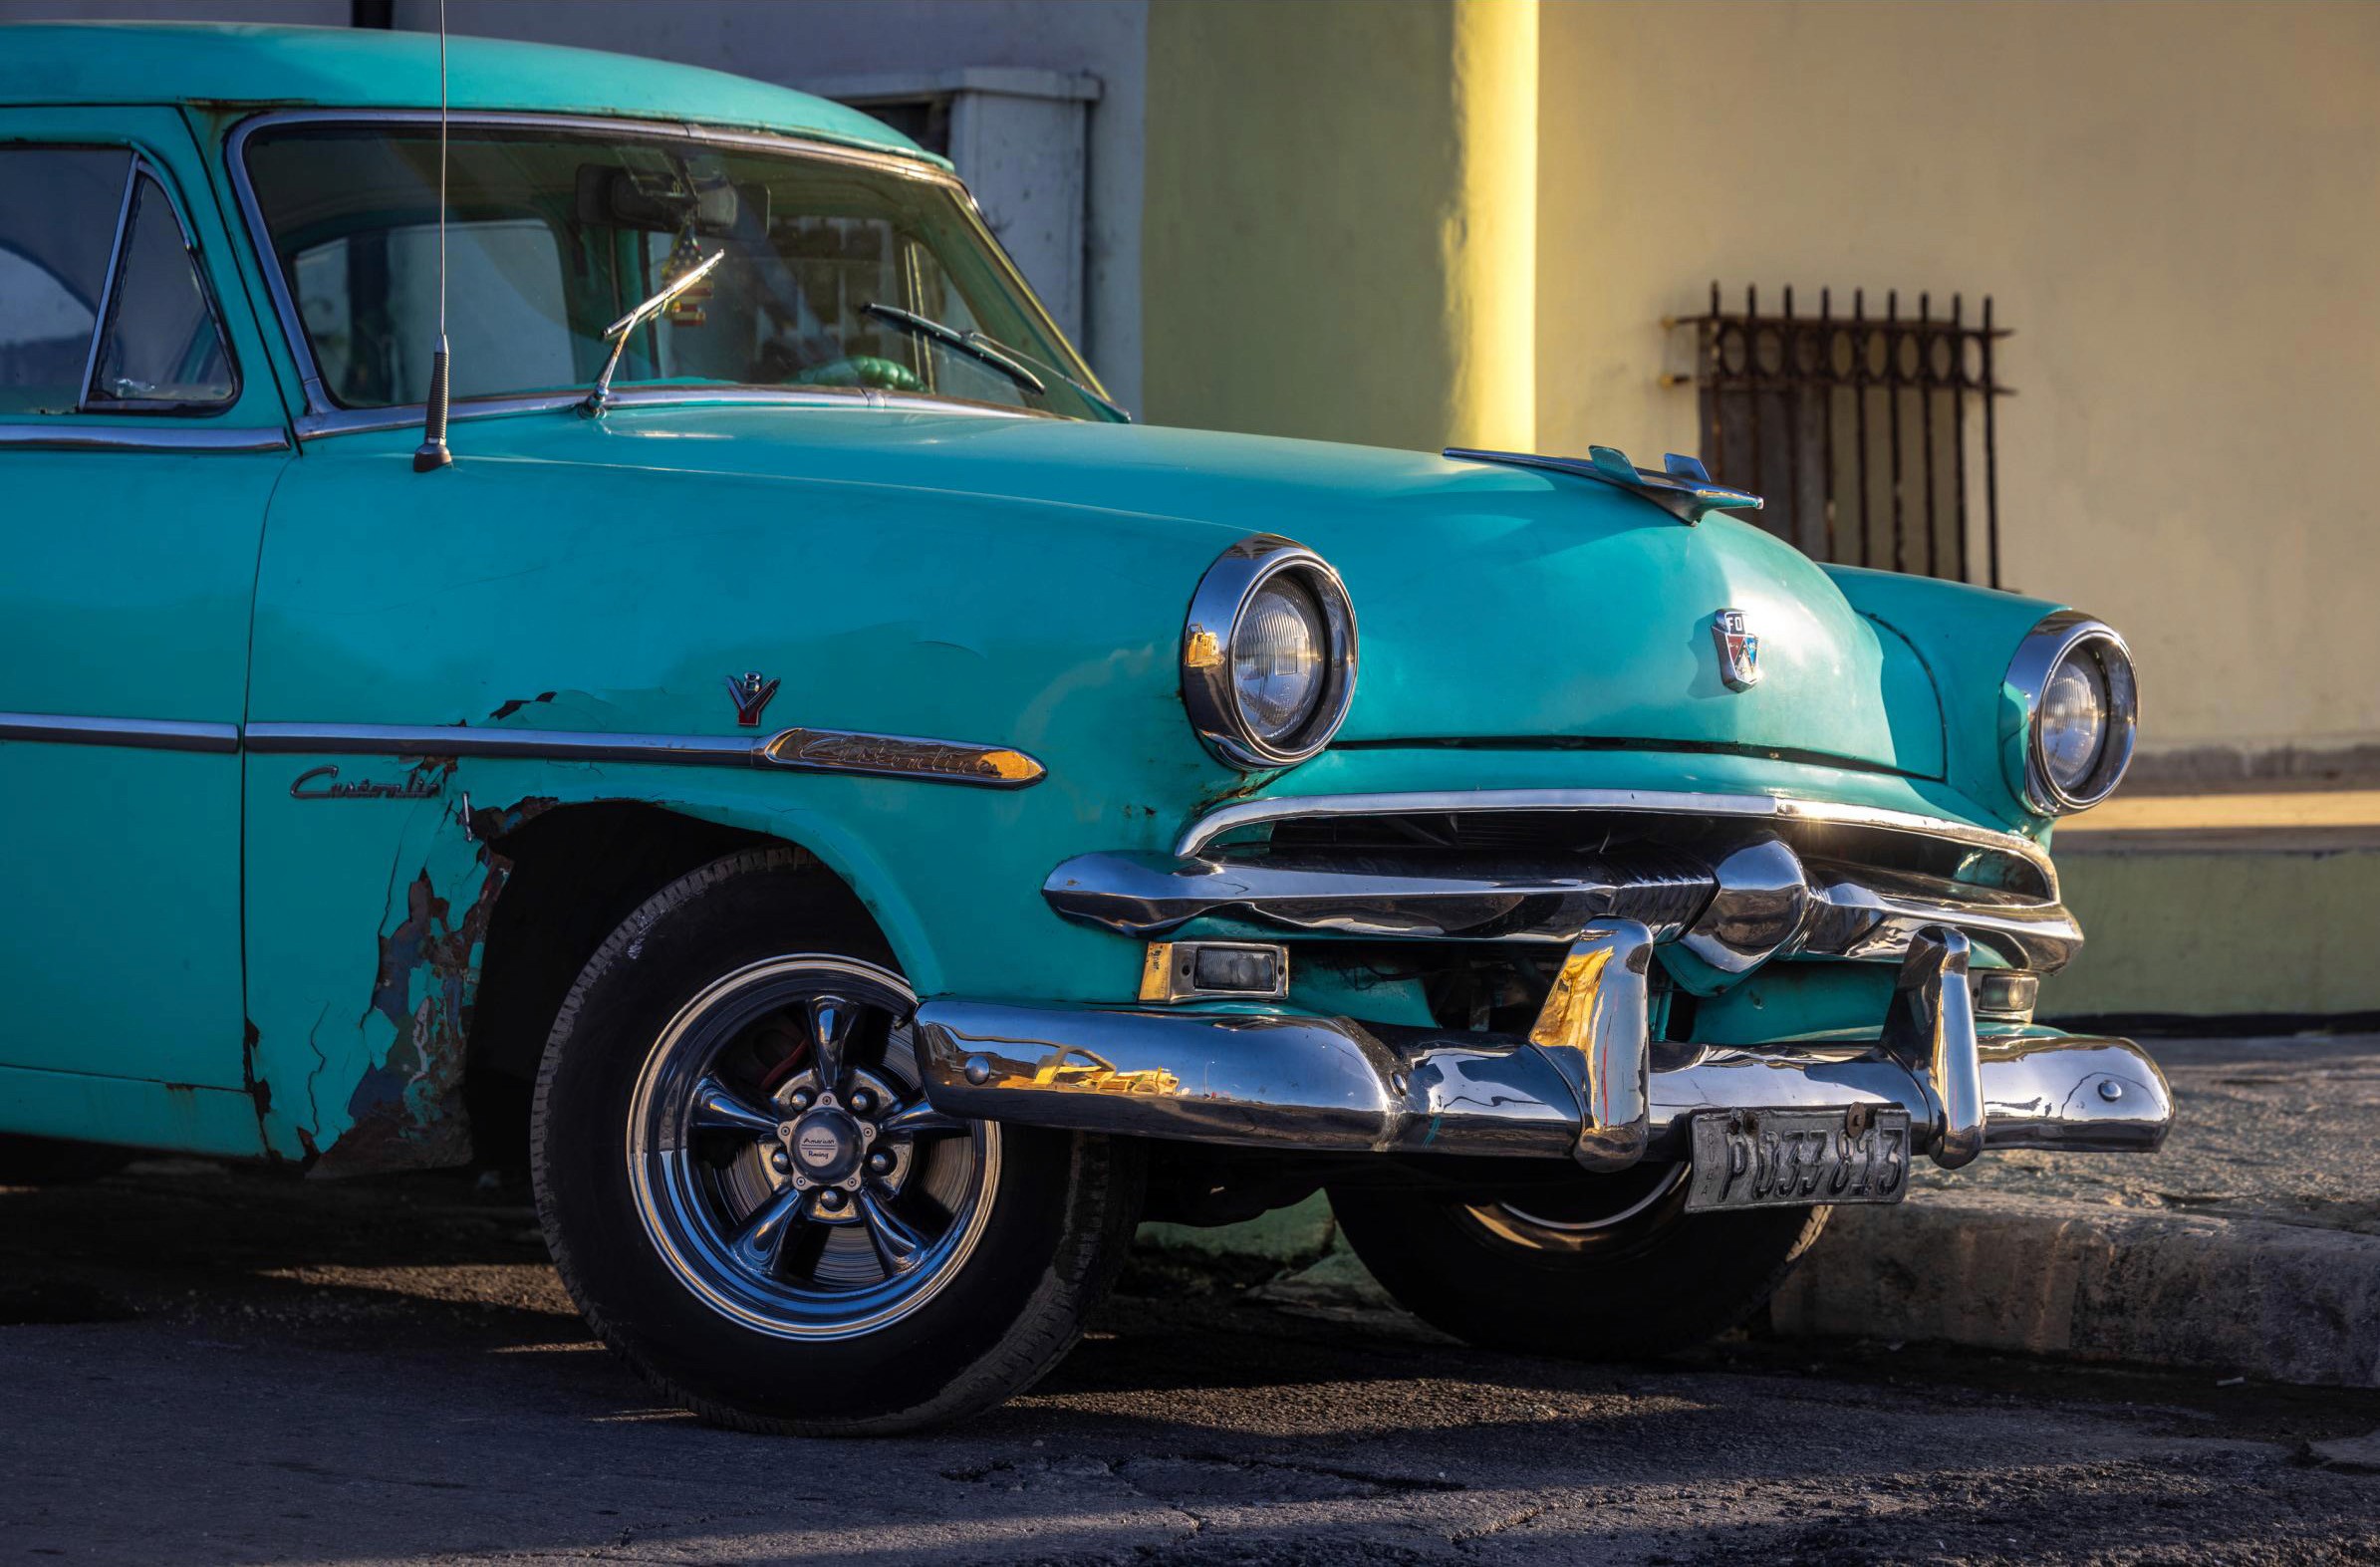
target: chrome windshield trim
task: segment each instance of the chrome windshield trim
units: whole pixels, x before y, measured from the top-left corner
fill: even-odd
[[[402,427],[420,423],[422,403],[387,409],[342,410],[328,394],[245,165],[248,139],[259,131],[296,126],[433,126],[441,123],[438,111],[401,110],[307,109],[264,112],[232,129],[224,146],[228,173],[253,252],[301,382],[308,421],[352,411],[374,416],[397,415],[393,423],[371,427]],[[778,133],[626,118],[469,111],[446,116],[448,128],[536,129],[590,133],[661,136],[712,144],[739,146],[854,163],[965,191],[955,173],[912,155]],[[559,404],[566,406],[585,399],[583,389]]]
[[[263,452],[287,449],[291,442],[287,431],[280,428],[212,428],[183,425],[105,425],[27,422],[0,423],[0,447],[32,447],[73,450],[132,450],[190,453]]]
[[[224,723],[0,712],[0,740],[233,754],[239,749],[240,731],[236,725]]]
[[[2025,837],[1916,813],[1775,796],[1605,789],[1449,791],[1266,797],[1225,805],[1198,818],[1184,831],[1173,852],[1191,859],[1224,834],[1252,824],[1343,816],[1441,813],[1580,811],[1705,816],[1870,828],[1961,843],[2018,857],[2040,871],[2050,900],[2059,897],[2055,870],[2046,851]]]
[[[607,412],[643,407],[694,405],[776,405],[847,409],[859,407],[883,411],[952,413],[997,418],[1035,418],[1047,416],[1030,409],[1010,409],[951,399],[881,393],[871,390],[723,387],[634,388],[611,392],[606,401]],[[296,422],[297,435],[305,442],[345,434],[418,428],[422,421],[422,404],[377,408],[338,409],[301,415]],[[455,421],[582,408],[587,398],[583,391],[564,391],[547,393],[454,400],[449,415]]]
[[[681,735],[429,726],[267,722],[247,725],[246,748],[258,754],[361,754],[417,757],[633,762],[781,768],[796,771],[870,775],[1004,789],[1026,788],[1047,774],[1038,760],[1010,748],[897,735],[797,727],[747,736]]]

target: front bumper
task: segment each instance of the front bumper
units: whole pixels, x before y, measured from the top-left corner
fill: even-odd
[[[2171,1094],[2156,1064],[2132,1042],[2019,1028],[1979,1036],[1970,959],[2037,973],[2060,967],[2081,942],[2045,855],[2028,842],[1951,822],[1762,797],[1565,791],[1248,802],[1213,813],[1167,855],[1087,854],[1056,868],[1043,894],[1065,916],[1141,939],[1183,931],[1330,941],[1564,943],[1566,953],[1526,1035],[1381,1025],[1309,1014],[1111,1008],[1068,1009],[937,998],[917,1014],[928,1097],[940,1111],[969,1118],[1296,1151],[1566,1157],[1594,1172],[1685,1156],[1698,1114],[1898,1107],[1909,1115],[1913,1148],[1954,1169],[1991,1147],[2144,1152],[2159,1147],[2172,1118]],[[1779,957],[1897,963],[1892,1002],[1875,1037],[1723,1048],[1653,1037],[1655,946],[1668,970],[1719,987]],[[1335,824],[1403,823],[1390,835],[1234,843],[1235,829],[1304,816]]]
[[[929,1100],[946,1114],[1040,1126],[1290,1151],[1571,1158],[1589,1170],[1619,1170],[1644,1158],[1685,1159],[1691,1118],[1707,1111],[1898,1107],[1910,1113],[1912,1146],[1953,1167],[1989,1148],[2152,1152],[2173,1118],[2171,1093],[2156,1063],[2128,1039],[2031,1033],[1977,1037],[1960,973],[1939,984],[1922,1057],[1905,1038],[1733,1048],[1647,1041],[1626,996],[1601,983],[1583,1009],[1587,1033],[1545,1043],[1511,1036],[1367,1026],[1347,1019],[1147,1009],[1055,1009],[947,999],[926,1003],[918,1014]],[[1909,1004],[1923,1005],[1924,977]]]

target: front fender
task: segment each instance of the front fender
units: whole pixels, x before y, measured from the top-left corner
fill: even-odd
[[[769,835],[814,853],[865,901],[919,990],[1092,999],[1130,992],[1140,957],[1133,943],[1059,920],[1038,895],[1050,867],[1087,846],[1159,847],[1191,801],[1239,781],[1199,747],[1179,705],[1176,645],[1190,588],[1236,529],[1105,509],[870,485],[557,461],[544,454],[473,455],[487,420],[459,427],[453,470],[413,475],[407,433],[349,436],[311,446],[274,499],[260,575],[249,712],[250,733],[300,734],[250,756],[247,787],[250,1064],[272,1149],[362,1169],[462,1160],[469,1145],[452,1113],[484,939],[506,869],[467,822],[512,820],[555,805],[633,801]],[[304,747],[308,725],[752,738],[793,725],[1012,746],[1040,760],[1047,776],[1019,790],[776,768],[438,754],[434,742],[385,750]],[[755,728],[741,728],[729,682],[749,669],[782,683]],[[548,435],[601,446],[603,432],[566,425]]]
[[[2005,684],[2008,666],[2025,635],[2060,604],[1964,584],[1859,568],[1831,566],[1824,568],[1856,610],[1905,639],[1925,663],[1937,687],[1945,722],[1947,783],[2010,830],[2045,839],[2048,823],[2030,810],[2010,780],[2007,757],[2010,744],[2020,744],[2026,716],[2023,700]]]

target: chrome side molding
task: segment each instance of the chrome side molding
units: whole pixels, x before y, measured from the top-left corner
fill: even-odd
[[[780,767],[797,771],[851,773],[1011,789],[1027,787],[1045,777],[1046,769],[1033,757],[1011,748],[903,736],[795,727],[764,736],[679,735],[497,728],[259,722],[245,728],[246,748],[264,754],[351,754]]]
[[[75,423],[61,415],[55,422],[0,422],[0,447],[34,447],[69,450],[129,450],[186,454],[264,452],[289,449],[289,431],[279,426],[251,428],[214,426],[200,423],[155,421],[143,425]]]
[[[764,736],[681,735],[442,726],[260,722],[247,725],[92,716],[0,712],[0,740],[231,753],[525,759],[773,767],[806,772],[858,774],[1012,790],[1029,787],[1047,775],[1038,759],[1013,748],[907,736],[795,727]]]
[[[0,740],[223,753],[237,752],[240,745],[240,729],[234,724],[223,723],[0,712]]]

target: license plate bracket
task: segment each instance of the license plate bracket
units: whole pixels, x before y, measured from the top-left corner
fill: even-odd
[[[1905,1109],[1864,1105],[1832,1110],[1739,1109],[1696,1114],[1691,1120],[1691,1177],[1685,1210],[1691,1212],[1798,1205],[1899,1202],[1906,1196],[1910,1159],[1910,1117]]]

